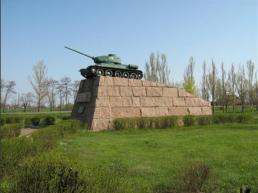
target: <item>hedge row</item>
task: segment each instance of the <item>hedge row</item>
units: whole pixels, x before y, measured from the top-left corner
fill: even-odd
[[[86,127],[76,120],[67,120],[61,122],[57,124],[46,128],[33,133],[30,137],[20,137],[8,139],[4,139],[0,140],[0,177],[8,174],[12,174],[17,166],[23,158],[36,155],[52,148],[55,146],[58,140],[68,134],[74,133],[83,128]]]
[[[129,118],[120,118],[116,119],[113,121],[114,129],[118,130],[125,129],[135,129],[156,128],[169,128],[182,125],[186,126],[201,125],[218,124],[223,123],[235,123],[233,122],[242,123],[249,122],[252,118],[253,117],[249,114],[217,114],[213,115],[199,116],[187,115],[182,117],[176,116],[149,117]]]
[[[32,125],[37,126],[41,121],[44,125],[45,122],[47,125],[51,125],[56,119],[59,119],[66,120],[70,118],[70,115],[66,114],[62,115],[62,114],[57,115],[41,114],[36,115],[34,114],[29,114],[11,115],[1,114],[0,121],[0,125],[16,123],[23,123],[28,126],[32,126],[28,124],[34,124]],[[48,124],[49,123],[51,124]]]

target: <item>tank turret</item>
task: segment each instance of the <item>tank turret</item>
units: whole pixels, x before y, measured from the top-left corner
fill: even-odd
[[[89,58],[93,60],[95,64],[96,65],[91,65],[89,66],[85,69],[80,69],[81,75],[86,78],[88,78],[94,76],[110,76],[127,78],[136,79],[140,79],[144,76],[143,75],[142,71],[138,70],[138,66],[137,65],[129,64],[122,64],[121,60],[118,56],[114,54],[110,54],[101,56],[94,57],[84,53],[71,48],[65,46],[65,48],[80,54]]]

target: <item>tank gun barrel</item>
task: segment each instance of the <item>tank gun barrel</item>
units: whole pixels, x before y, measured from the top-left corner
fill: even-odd
[[[92,59],[93,60],[95,61],[95,57],[88,55],[82,52],[76,50],[68,47],[66,45],[65,48],[80,54]]]

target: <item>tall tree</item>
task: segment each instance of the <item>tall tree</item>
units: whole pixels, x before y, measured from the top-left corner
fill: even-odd
[[[72,83],[73,100],[75,101],[76,100],[76,96],[79,89],[80,81],[76,80]]]
[[[3,113],[5,110],[8,99],[11,93],[12,94],[17,93],[15,92],[15,88],[16,84],[15,81],[6,81],[8,82],[1,81],[1,92],[2,90],[4,94],[3,95],[4,95],[3,102]],[[0,93],[2,94],[2,92]]]
[[[245,69],[243,65],[240,65],[239,68],[238,72],[236,76],[236,85],[237,91],[241,104],[241,112],[244,112],[245,102],[245,101],[248,91],[247,86],[248,88],[248,82],[245,76]]]
[[[236,96],[236,74],[234,64],[233,65],[232,63],[231,68],[228,74],[229,91],[229,94],[232,99],[233,112],[235,112]]]
[[[32,80],[30,80],[30,82],[35,93],[35,95],[37,102],[37,109],[38,113],[40,111],[43,99],[47,96],[46,83],[46,67],[43,62],[42,60],[35,65],[33,67],[33,71]]]
[[[193,76],[194,70],[194,63],[195,65],[193,57],[190,57],[188,66],[187,67],[184,74],[184,79],[183,86],[186,91],[192,94],[196,94],[197,90],[195,83],[194,74]]]
[[[57,90],[59,97],[59,109],[61,112],[63,103],[64,92],[64,88],[62,84],[60,82],[57,86]]]
[[[21,95],[21,101],[23,108],[24,112],[26,112],[27,108],[30,106],[33,101],[33,94],[30,92],[26,93]]]
[[[204,100],[208,100],[209,98],[209,94],[207,88],[207,76],[206,72],[207,74],[206,69],[206,61],[204,61],[203,66],[203,73],[202,77],[201,90],[201,95]]]
[[[225,111],[226,95],[226,85],[225,87],[226,81],[226,72],[224,68],[224,63],[222,63],[221,66],[221,100],[223,108],[223,112]]]
[[[69,102],[69,97],[71,94],[71,89],[70,91],[71,85],[71,79],[68,77],[63,77],[60,82],[60,85],[61,83],[63,87],[63,91],[65,99],[65,104],[67,105]]]
[[[248,61],[247,62],[247,68],[248,84],[248,96],[249,104],[252,108],[254,101],[254,92],[253,85],[254,71],[255,67],[254,63],[250,60]]]
[[[158,52],[157,54],[151,53],[149,58],[149,62],[146,62],[145,67],[145,71],[144,78],[147,80],[158,82],[165,84],[170,84],[170,71],[169,66],[167,60],[167,58],[165,54],[161,54],[161,56]]]
[[[215,108],[215,94],[217,79],[216,72],[217,74],[216,66],[213,60],[212,61],[212,68],[209,74],[208,75],[207,79],[207,83],[210,95],[211,95],[212,107],[212,111],[214,114]]]
[[[58,81],[50,78],[51,79],[47,79],[46,82],[47,96],[49,103],[50,111],[54,111],[53,110],[55,106],[56,92],[56,88],[58,84]]]

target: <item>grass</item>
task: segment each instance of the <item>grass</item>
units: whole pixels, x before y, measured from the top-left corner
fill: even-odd
[[[63,139],[54,150],[54,151],[63,153],[71,159],[82,164],[86,169],[98,165],[108,165],[114,162],[119,161],[128,167],[128,179],[148,187],[154,187],[162,185],[168,186],[172,184],[176,181],[175,177],[180,173],[182,167],[193,161],[203,161],[212,167],[215,174],[219,180],[219,184],[221,192],[228,192],[233,190],[237,190],[240,186],[246,185],[257,188],[258,186],[258,124],[226,124],[222,125],[198,126],[185,128],[163,129],[140,130],[109,131],[96,133],[90,132],[85,132]]]

